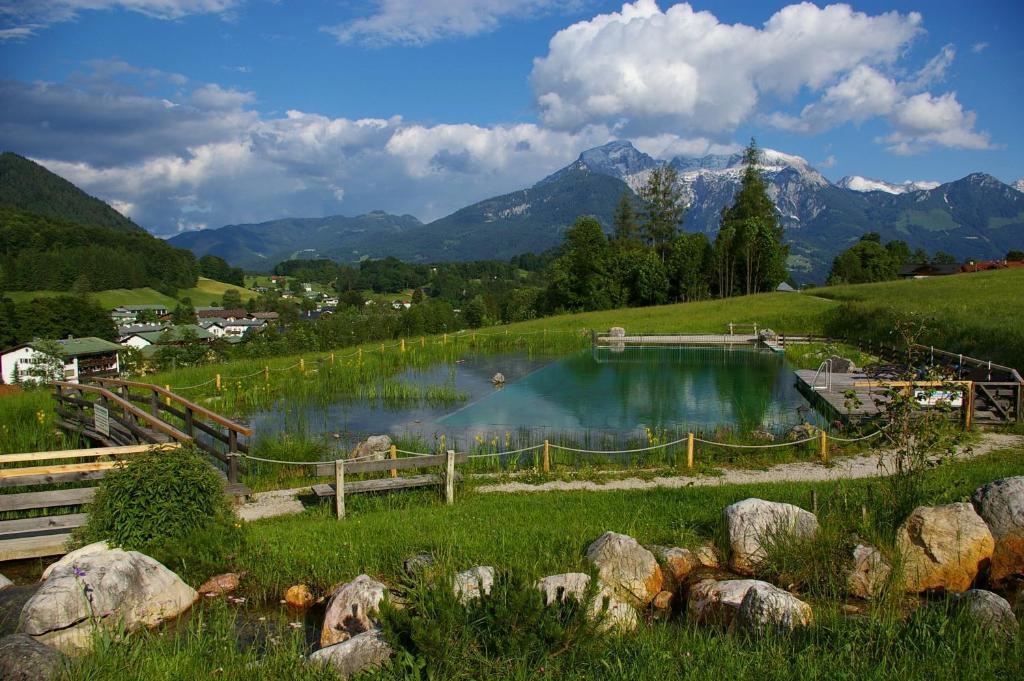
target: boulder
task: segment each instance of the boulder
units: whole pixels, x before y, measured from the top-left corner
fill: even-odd
[[[23,608],[20,619],[21,631],[64,652],[76,652],[91,647],[93,623],[99,622],[131,631],[143,627],[150,627],[176,617],[191,607],[198,597],[197,592],[159,562],[139,552],[110,549],[78,556],[73,564],[65,564],[51,571],[47,579]]]
[[[701,566],[701,562],[696,554],[688,549],[682,548],[659,546],[655,545],[648,547],[655,557],[662,569],[663,579],[663,590],[674,592],[681,586],[689,575],[697,568]]]
[[[348,583],[343,585],[334,592],[327,605],[320,642],[321,647],[327,647],[339,643],[376,627],[379,623],[376,618],[380,603],[388,592],[385,585],[363,574]]]
[[[934,590],[961,592],[969,589],[979,572],[991,559],[995,543],[989,528],[969,503],[952,503],[941,506],[916,508],[897,530],[896,545],[901,557],[906,590],[915,593]]]
[[[786,437],[788,441],[793,442],[806,440],[817,436],[820,430],[815,426],[806,422],[792,427],[787,433]]]
[[[960,612],[974,621],[981,627],[995,634],[1011,639],[1016,635],[1019,626],[1008,601],[996,594],[986,590],[970,589],[956,596],[955,604]]]
[[[66,663],[66,657],[54,648],[40,643],[30,636],[23,634],[15,634],[0,638],[0,679],[7,681],[48,681],[59,677]]]
[[[1024,575],[1024,476],[1017,476],[993,481],[977,489],[971,497],[974,508],[988,526],[996,543],[991,561],[990,578],[995,582],[1000,582],[1013,575]]]
[[[765,582],[757,582],[747,590],[738,610],[736,621],[740,627],[754,633],[787,632],[806,626],[810,623],[812,615],[811,607],[788,592]]]
[[[690,589],[687,604],[687,610],[691,618],[698,623],[729,625],[734,619],[748,590],[756,584],[761,583],[756,580],[721,580],[706,579],[699,582]]]
[[[751,438],[759,442],[771,443],[775,441],[776,438],[774,434],[769,431],[765,430],[756,430],[751,433]]]
[[[12,585],[0,591],[0,637],[19,632],[19,622],[20,614],[26,604],[38,590],[39,583],[28,585]]]
[[[106,541],[100,541],[79,548],[66,554],[58,560],[47,567],[43,572],[40,579],[45,581],[53,571],[75,563],[80,558],[88,555],[100,553],[111,550]]]
[[[505,376],[499,372],[493,375],[491,379],[492,384],[498,386],[505,384],[506,380]]]
[[[227,573],[219,575],[213,576],[202,584],[197,591],[200,595],[207,596],[213,596],[230,593],[238,589],[240,585],[240,576],[236,573]]]
[[[495,571],[493,567],[487,566],[477,566],[468,570],[456,574],[453,581],[453,590],[460,602],[464,603],[490,593],[493,585]]]
[[[0,589],[2,589],[12,585],[14,583],[2,574],[0,574]]]
[[[319,649],[309,656],[309,661],[314,664],[329,665],[344,678],[354,675],[366,670],[383,666],[393,654],[393,650],[377,629],[358,634],[340,643]]]
[[[605,618],[603,630],[617,629],[625,632],[636,628],[638,621],[637,612],[628,604],[616,598],[614,592],[605,585],[600,585],[589,609],[592,619],[603,612]],[[544,593],[546,605],[556,601],[560,602],[570,595],[580,602],[586,597],[591,577],[584,573],[564,573],[543,578],[537,582],[537,588]]]
[[[598,571],[598,579],[613,590],[618,597],[635,606],[639,607],[648,605],[662,588],[664,578],[660,567],[653,554],[628,535],[606,532],[589,546],[586,553],[586,558]]]
[[[694,553],[702,567],[716,569],[720,567],[721,563],[717,549],[711,545],[706,544],[697,548]]]
[[[813,514],[794,505],[749,498],[726,507],[723,513],[729,536],[731,569],[742,574],[754,574],[767,555],[767,548],[772,542],[785,537],[812,537],[818,532],[818,520]]]
[[[315,603],[315,598],[307,585],[303,584],[290,586],[285,592],[284,597],[285,603],[290,607],[297,610],[305,610],[311,607]]]
[[[392,443],[391,438],[387,435],[377,435],[369,437],[354,448],[349,455],[348,459],[377,460],[382,460],[389,455]]]
[[[675,599],[674,593],[670,591],[660,591],[655,597],[652,602],[652,606],[655,610],[664,611],[671,610]]]
[[[409,557],[403,561],[403,569],[407,576],[414,578],[428,578],[432,576],[433,569],[435,561],[432,555],[428,553],[420,553]]]
[[[621,338],[625,337],[625,329],[622,327],[612,327],[609,332],[609,336],[617,338]]]
[[[831,364],[831,372],[839,374],[847,374],[855,372],[858,369],[852,360],[836,355],[832,355],[828,360]]]
[[[876,548],[868,545],[858,544],[853,551],[853,564],[847,576],[847,590],[853,596],[864,599],[871,599],[877,595],[888,579],[892,571],[891,565]]]

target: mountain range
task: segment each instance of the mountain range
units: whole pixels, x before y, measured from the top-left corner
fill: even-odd
[[[481,201],[425,225],[413,217],[375,212],[360,216],[277,220],[180,234],[169,240],[200,255],[213,252],[237,266],[266,270],[282,259],[297,257],[327,257],[345,262],[390,255],[414,262],[507,258],[520,253],[544,251],[561,243],[563,231],[580,215],[595,215],[610,232],[614,209],[623,193],[638,190],[654,167],[666,162],[678,170],[680,186],[689,206],[682,228],[715,236],[722,208],[731,201],[743,174],[742,155],[678,156],[662,161],[638,150],[628,141],[617,141],[583,152],[575,162],[539,181],[532,187]],[[947,251],[960,258],[998,258],[1011,249],[1024,247],[1024,179],[1010,186],[985,173],[975,173],[953,182],[892,184],[853,175],[833,184],[803,158],[764,148],[760,166],[791,247],[790,269],[796,281],[823,281],[834,256],[869,231],[879,232],[884,240],[903,239],[913,248]]]

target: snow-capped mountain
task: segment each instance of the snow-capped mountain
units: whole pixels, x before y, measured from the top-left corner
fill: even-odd
[[[1010,186],[1012,186],[1019,191],[1024,192],[1024,179],[1020,179],[1016,181]]]
[[[940,182],[930,181],[906,181],[900,184],[896,184],[855,175],[842,177],[835,185],[854,191],[863,192],[879,191],[896,195],[914,191],[934,189],[939,186]]]

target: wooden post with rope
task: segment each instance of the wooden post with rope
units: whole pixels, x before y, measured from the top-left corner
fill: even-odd
[[[692,470],[694,463],[694,434],[690,431],[687,438],[687,468]]]
[[[396,445],[392,444],[389,451],[389,458],[393,461],[397,459],[397,449]],[[397,469],[393,467],[390,471],[390,478],[397,478]]]
[[[822,463],[828,463],[828,436],[826,430],[822,429],[820,432],[820,457]]]
[[[542,462],[543,472],[546,474],[550,472],[550,448],[549,441],[545,438],[543,446],[543,457]]]
[[[218,373],[215,377],[215,384],[216,390],[217,392],[221,392],[222,388],[222,379],[220,374]]]
[[[337,459],[335,462],[335,495],[336,515],[338,519],[343,519],[345,515],[344,484],[344,459]]]

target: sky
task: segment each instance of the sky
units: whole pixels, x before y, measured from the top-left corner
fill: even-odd
[[[833,181],[850,174],[888,181],[951,181],[980,170],[1008,182],[1024,178],[1024,132],[1019,120],[1024,98],[1024,2],[992,0],[791,4],[754,0],[709,2],[544,0],[0,0],[0,148],[28,156],[94,194],[158,235],[294,216],[356,215],[377,209],[430,221],[479,200],[529,186],[596,145],[625,138],[656,158],[733,152],[755,136],[761,146],[802,156]]]

